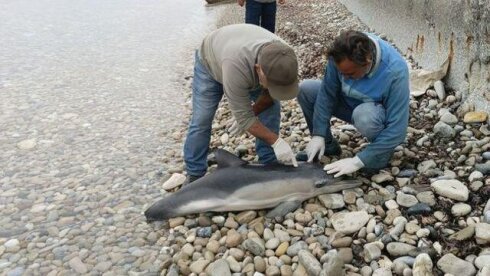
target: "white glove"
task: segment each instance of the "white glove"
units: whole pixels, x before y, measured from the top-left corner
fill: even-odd
[[[229,127],[229,132],[230,136],[241,136],[244,132],[240,127],[237,121],[235,120],[234,120],[230,128]]]
[[[278,162],[288,165],[293,165],[294,167],[298,167],[297,161],[293,152],[291,148],[287,142],[281,138],[278,138],[274,144],[272,146]]]
[[[319,160],[325,151],[325,141],[324,137],[320,136],[313,136],[311,140],[308,144],[306,148],[306,151],[308,158],[307,162],[312,162],[315,156],[319,153]]]
[[[342,159],[330,164],[325,165],[324,170],[326,170],[328,174],[331,174],[336,173],[333,177],[338,177],[345,174],[349,174],[357,171],[365,166],[363,162],[356,156],[357,157],[351,158],[346,158]]]

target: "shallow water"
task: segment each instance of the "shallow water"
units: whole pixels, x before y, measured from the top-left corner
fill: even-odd
[[[216,8],[205,8],[204,1],[192,0],[169,1],[141,0],[102,1],[26,0],[15,1],[0,0],[0,38],[0,130],[0,140],[12,146],[24,139],[35,139],[50,144],[65,139],[75,142],[78,130],[94,136],[106,134],[108,139],[119,139],[136,147],[143,146],[151,148],[176,147],[170,139],[164,139],[167,130],[182,123],[186,89],[183,85],[184,78],[192,73],[193,52],[205,34],[213,28]]]
[[[124,259],[111,262],[110,270],[121,276],[128,271],[158,271],[159,267],[154,258],[160,250],[153,239],[142,241],[151,230],[140,213],[160,195],[159,189],[167,162],[162,157],[173,151],[178,157],[182,142],[171,138],[172,129],[185,127],[186,94],[190,91],[183,78],[192,75],[194,51],[206,33],[213,29],[215,17],[220,7],[206,8],[202,0],[85,0],[79,1],[57,0],[0,0],[0,226],[0,270],[33,271],[45,276],[49,271],[83,270],[77,261],[69,262],[82,248],[91,254],[87,259],[81,258],[89,271],[93,269],[93,264],[108,259],[107,251],[118,253]],[[21,241],[21,246],[5,252],[1,247],[10,239]]]

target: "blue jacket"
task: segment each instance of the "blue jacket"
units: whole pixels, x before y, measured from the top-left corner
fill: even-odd
[[[376,46],[377,51],[376,58],[376,63],[369,74],[358,80],[345,79],[335,65],[334,60],[330,59],[326,67],[323,81],[315,103],[313,122],[313,135],[325,137],[335,106],[341,98],[353,110],[357,105],[367,102],[374,102],[382,104],[386,111],[386,118],[385,127],[375,139],[363,150],[357,154],[366,167],[374,167],[377,162],[376,155],[388,153],[405,140],[408,125],[410,92],[409,87],[409,74],[407,64],[396,49],[375,35],[368,34]]]

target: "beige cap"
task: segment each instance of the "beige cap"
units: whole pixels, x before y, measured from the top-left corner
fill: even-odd
[[[274,41],[262,47],[258,57],[258,64],[261,65],[263,71],[267,79],[268,90],[272,98],[279,100],[289,100],[295,98],[298,94],[299,90],[298,71],[298,64],[296,55],[291,47],[280,41]]]

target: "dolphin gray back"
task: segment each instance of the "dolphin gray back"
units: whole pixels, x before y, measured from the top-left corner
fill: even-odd
[[[298,199],[303,200],[315,194],[314,183],[326,183],[335,182],[334,178],[324,172],[321,164],[300,162],[299,167],[295,168],[281,164],[259,165],[253,165],[224,150],[217,150],[215,154],[218,165],[217,170],[183,187],[175,193],[169,194],[155,203],[144,212],[148,220],[163,220],[173,217],[202,212],[217,210],[229,211],[238,210],[233,204],[237,199],[237,192],[241,198],[250,199],[250,205],[248,209],[274,207],[278,198],[285,198],[289,199],[295,195]]]

